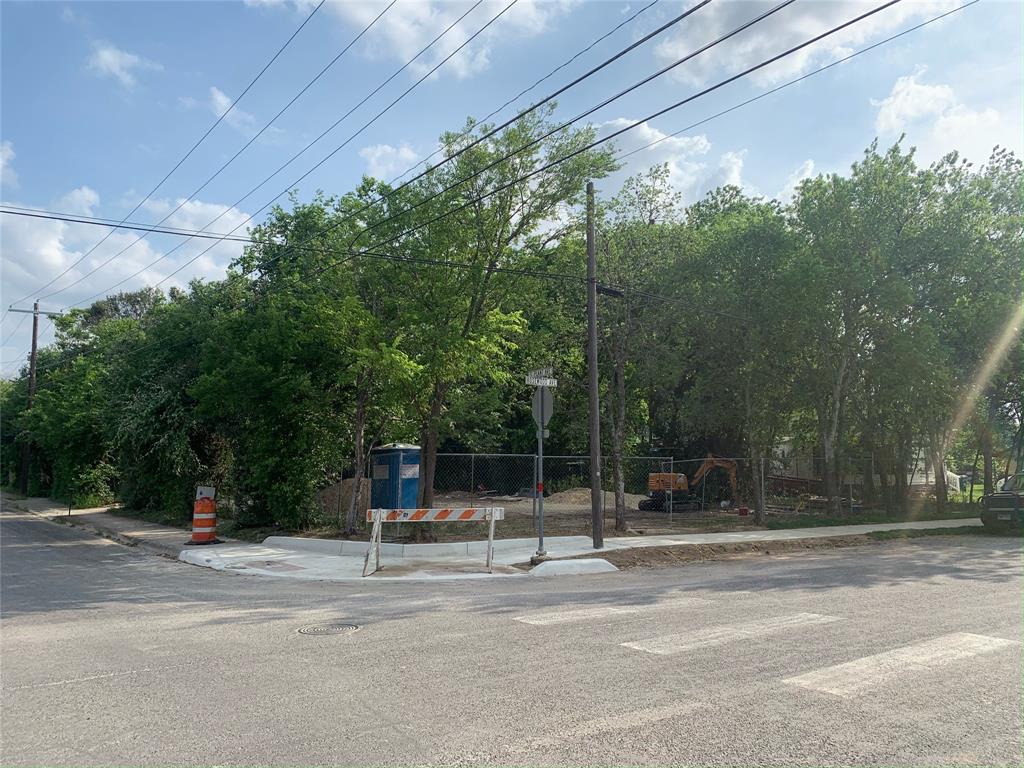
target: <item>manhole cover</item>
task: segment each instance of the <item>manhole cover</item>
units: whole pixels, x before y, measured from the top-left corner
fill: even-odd
[[[356,624],[328,622],[319,624],[308,625],[303,627],[298,630],[299,634],[314,635],[349,634],[358,631],[361,627]]]

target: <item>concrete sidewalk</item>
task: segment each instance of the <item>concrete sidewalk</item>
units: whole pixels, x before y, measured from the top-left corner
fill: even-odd
[[[85,529],[91,533],[155,554],[178,559],[183,550],[187,548],[190,535],[189,531],[176,527],[147,522],[138,519],[110,514],[110,506],[70,510],[51,499],[35,497],[22,498],[6,492],[1,493],[3,510],[12,509],[32,514],[55,522]],[[231,539],[221,539],[225,544],[219,546],[237,546],[245,543]]]
[[[191,564],[229,572],[313,580],[360,580],[368,542],[272,536],[259,545],[230,540],[218,545],[188,546],[188,531],[107,513],[106,508],[69,511],[48,499],[20,499],[3,492],[3,506],[78,526],[115,540]],[[484,571],[486,541],[421,544],[382,544],[382,570],[366,578],[379,580],[496,578],[571,571],[596,565],[595,561],[572,561],[530,572],[512,566],[528,562],[537,550],[536,538],[522,539],[499,539],[494,542],[494,574]],[[661,546],[783,541],[863,534],[879,531],[950,528],[982,525],[979,518],[816,527],[812,528],[605,538],[605,548],[595,551],[588,536],[558,536],[544,539],[548,556],[555,559],[622,549]]]

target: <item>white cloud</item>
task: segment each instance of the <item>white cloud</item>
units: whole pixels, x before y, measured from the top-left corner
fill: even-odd
[[[727,151],[719,159],[718,169],[705,181],[705,187],[710,190],[721,186],[730,185],[743,188],[742,172],[747,149],[739,151]],[[745,190],[749,194],[753,194],[751,190]]]
[[[193,238],[153,267],[148,266],[181,242],[182,238],[153,235],[136,243],[139,233],[115,231],[85,259],[44,293],[68,286],[81,278],[82,282],[47,300],[47,306],[57,307],[75,305],[141,270],[141,274],[114,290],[121,291],[134,290],[148,284],[154,284],[210,246],[213,240]],[[107,231],[104,227],[14,216],[2,216],[0,220],[0,237],[4,245],[2,262],[4,294],[8,302],[34,293],[39,287],[69,267],[100,241]],[[228,263],[241,253],[242,243],[227,241],[219,243],[161,287],[165,290],[172,285],[183,286],[194,277],[213,279],[222,277]],[[168,220],[167,225],[198,230],[225,210],[226,206],[213,202],[189,201]],[[101,202],[95,191],[83,185],[44,207],[91,215]],[[247,213],[230,208],[209,230],[225,233],[246,220]],[[160,219],[177,205],[178,200],[157,199],[146,202],[146,211]],[[127,247],[125,251],[92,275],[85,275]],[[17,347],[23,340],[19,338],[11,341],[10,346]],[[235,234],[244,235],[247,230],[242,225]]]
[[[712,148],[711,143],[704,134],[672,136],[645,122],[615,140],[620,156],[630,154],[621,169],[602,181],[602,194],[614,195],[628,176],[640,173],[655,165],[666,164],[669,171],[669,181],[682,195],[685,203],[693,202],[717,187],[731,184],[743,188],[746,193],[755,196],[760,194],[742,179],[742,173],[747,150],[727,151],[718,156],[717,160],[709,160]],[[617,118],[601,125],[603,135],[634,123],[630,118]]]
[[[210,86],[208,104],[211,111],[217,118],[226,115],[223,120],[240,132],[251,135],[256,132],[256,120],[253,115],[237,107],[231,109],[232,99],[215,86]]]
[[[673,186],[685,195],[693,195],[695,186],[704,174],[705,165],[702,159],[711,150],[711,145],[705,135],[681,136],[669,136],[649,123],[645,122],[616,139],[616,145],[622,153],[637,152],[627,159],[625,168],[614,176],[610,183],[604,185],[609,189],[614,189],[624,178],[654,165],[668,164],[669,179]],[[634,123],[635,119],[620,117],[607,122],[601,126],[609,133]]]
[[[860,0],[830,0],[826,2],[795,3],[674,69],[675,77],[693,85],[699,85],[756,64],[865,12],[869,8]],[[884,36],[912,19],[931,16],[958,5],[952,0],[919,0],[915,2],[900,3],[830,36],[789,56],[751,76],[754,81],[762,85],[777,83],[849,54],[852,49]],[[757,0],[752,2],[724,2],[711,4],[680,23],[673,33],[655,48],[655,56],[664,64],[677,60],[761,14],[777,3]]]
[[[898,78],[889,95],[882,101],[872,99],[871,104],[878,108],[875,124],[877,131],[881,134],[899,133],[908,123],[926,116],[940,115],[956,105],[956,99],[952,89],[946,85],[929,85],[918,82],[925,70],[921,68],[915,74]]]
[[[815,168],[815,164],[812,159],[807,159],[792,173],[788,176],[784,186],[775,197],[780,201],[786,203],[792,199],[801,181],[814,175]]]
[[[96,42],[87,63],[88,68],[101,76],[107,76],[115,78],[127,89],[133,89],[137,84],[137,72],[146,70],[159,71],[163,69],[162,65],[144,58],[135,54],[124,51],[108,43]]]
[[[469,0],[417,0],[419,2],[405,3],[387,12],[374,26],[367,38],[368,44],[364,49],[369,56],[404,61],[410,59],[471,7]],[[547,31],[554,20],[564,15],[578,4],[579,0],[520,0],[512,8],[449,61],[438,71],[463,79],[488,68],[494,45],[509,38],[537,36]],[[409,69],[414,77],[420,77],[457,48],[507,4],[506,0],[486,0],[483,4],[473,11],[412,64]],[[345,2],[331,3],[328,7],[350,29],[363,29],[387,6],[385,0],[361,3]]]
[[[93,211],[98,205],[100,200],[98,193],[89,187],[84,185],[73,190],[65,195],[60,199],[58,209],[64,212],[88,216],[92,215]]]
[[[12,163],[16,155],[12,142],[5,140],[0,145],[0,185],[12,188],[18,187],[18,178],[17,174],[13,168]]]
[[[976,162],[985,162],[996,144],[1021,152],[1023,143],[1020,132],[992,106],[976,109],[960,101],[954,90],[947,84],[928,84],[921,81],[926,71],[920,68],[914,74],[900,77],[895,82],[888,96],[881,100],[872,100],[871,104],[878,109],[875,126],[881,138],[887,141],[906,133],[908,144],[916,146],[919,159],[925,163],[933,161],[954,150]]]
[[[404,171],[419,159],[418,154],[404,142],[401,146],[395,147],[388,144],[380,144],[363,147],[358,154],[367,162],[367,173],[376,179],[388,181],[397,174]]]

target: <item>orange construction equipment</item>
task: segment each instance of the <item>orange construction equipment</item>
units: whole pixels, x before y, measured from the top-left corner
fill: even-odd
[[[704,461],[689,480],[685,474],[668,472],[650,473],[648,477],[649,498],[640,502],[639,509],[643,511],[669,511],[669,498],[673,511],[685,511],[698,509],[702,503],[695,494],[697,489],[712,469],[721,468],[727,472],[733,500],[737,497],[737,465],[735,461],[709,453]]]
[[[674,492],[687,492],[689,488],[686,475],[681,473],[660,472],[662,473],[650,473],[648,477],[648,490],[665,492],[670,490]]]
[[[720,468],[725,469],[728,475],[733,499],[737,497],[737,465],[734,460],[716,456],[714,454],[708,453],[704,462],[693,475],[692,484],[695,487],[699,485],[710,470],[714,468]]]
[[[201,487],[197,491],[196,499],[194,505],[191,544],[209,544],[218,543],[216,536],[216,503],[213,497],[213,488]]]

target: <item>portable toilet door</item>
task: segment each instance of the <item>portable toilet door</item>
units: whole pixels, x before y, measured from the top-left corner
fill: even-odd
[[[371,451],[371,509],[413,509],[417,507],[419,494],[420,462],[420,447],[408,444],[393,443],[376,448]]]

